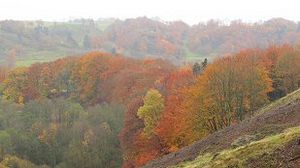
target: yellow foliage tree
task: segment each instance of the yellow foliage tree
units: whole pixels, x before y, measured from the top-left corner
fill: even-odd
[[[164,100],[162,96],[159,92],[158,90],[152,89],[148,91],[144,99],[144,105],[138,109],[138,110],[137,114],[139,118],[143,119],[145,127],[144,130],[145,135],[148,137],[150,137],[153,132],[153,130],[160,119],[162,113],[164,109]]]

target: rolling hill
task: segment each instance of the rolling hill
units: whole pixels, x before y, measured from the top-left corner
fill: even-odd
[[[137,18],[124,20],[112,19],[101,19],[97,20],[83,19],[79,19],[66,22],[23,21],[4,20],[0,22],[0,63],[4,64],[9,56],[13,55],[17,66],[29,65],[35,62],[40,62],[49,61],[66,56],[73,55],[80,55],[88,51],[95,50],[121,54],[127,56],[138,58],[152,57],[170,60],[176,63],[199,60],[208,57],[212,58],[222,54],[233,53],[246,48],[265,48],[271,45],[279,45],[287,43],[293,45],[300,43],[300,24],[295,22],[279,18],[275,18],[264,22],[254,23],[244,23],[240,21],[234,21],[227,23],[220,21],[211,20],[206,23],[201,23],[191,26],[181,21],[167,22],[160,21],[143,17]]]
[[[203,167],[207,168],[214,167],[276,167],[300,167],[300,152],[299,148],[300,132],[300,90],[298,90],[274,102],[258,111],[253,117],[243,121],[242,123],[227,128],[213,134],[204,139],[197,142],[174,153],[168,154],[157,160],[151,162],[144,166],[145,168],[182,167],[192,168],[199,167],[199,168]]]

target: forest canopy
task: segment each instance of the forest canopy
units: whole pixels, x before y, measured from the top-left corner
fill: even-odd
[[[115,54],[92,52],[76,57],[68,57],[50,62],[34,64],[28,67],[19,67],[12,69],[0,68],[0,165],[5,167],[9,164],[51,167],[121,167],[127,168],[139,167],[156,158],[175,151],[226,127],[237,124],[251,115],[259,108],[299,88],[300,84],[300,48],[296,46],[283,45],[281,46],[272,46],[266,49],[249,49],[211,61],[204,59],[199,63],[176,66],[163,59],[134,59]]]

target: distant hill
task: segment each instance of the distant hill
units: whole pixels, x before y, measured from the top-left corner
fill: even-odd
[[[177,152],[166,155],[159,159],[152,161],[145,166],[145,168],[162,168],[166,167],[179,168],[190,168],[203,167],[207,168],[216,167],[254,167],[292,167],[296,168],[300,166],[299,139],[300,141],[300,90],[298,90],[274,102],[258,111],[256,115],[253,117],[244,121],[240,124],[232,126],[211,135],[204,139],[199,141],[192,145],[181,149]]]
[[[6,57],[10,56],[11,50],[16,51],[15,54],[17,61],[17,65],[29,65],[34,62],[40,62],[49,61],[66,56],[81,54],[93,49],[90,45],[90,37],[100,36],[109,24],[115,21],[114,19],[99,20],[97,21],[83,19],[81,20],[75,20],[67,22],[54,22],[32,21],[15,21],[9,20],[0,22],[0,63],[5,61]]]
[[[259,23],[244,23],[240,21],[234,21],[226,24],[219,21],[211,21],[191,26],[180,21],[172,22],[164,22],[143,17],[139,18],[129,19],[123,21],[115,19],[107,19],[97,20],[81,19],[65,22],[22,21],[16,21],[8,20],[0,22],[0,62],[5,63],[6,59],[13,49],[18,65],[28,65],[34,62],[41,61],[46,61],[69,55],[77,55],[92,50],[97,50],[114,53],[120,53],[124,55],[137,58],[152,57],[159,57],[177,62],[198,60],[207,57],[213,57],[238,51],[247,48],[265,48],[271,45],[287,43],[294,45],[300,43],[300,24],[295,22],[279,18]]]

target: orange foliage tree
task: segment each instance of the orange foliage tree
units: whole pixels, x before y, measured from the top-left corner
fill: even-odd
[[[165,78],[164,83],[164,90],[166,97],[165,109],[161,118],[157,126],[155,131],[162,141],[164,145],[166,151],[170,152],[178,149],[183,146],[188,145],[190,137],[188,136],[190,132],[185,126],[187,121],[185,119],[185,114],[183,110],[183,102],[186,97],[186,92],[187,88],[193,84],[194,78],[192,71],[190,67],[185,67],[174,72]]]
[[[267,93],[271,91],[271,80],[268,76],[268,73],[263,66],[259,65],[259,59],[254,55],[249,55],[246,53],[241,53],[233,57],[227,57],[219,59],[207,67],[203,74],[199,76],[195,85],[191,87],[189,93],[191,98],[186,100],[186,105],[189,115],[191,128],[197,130],[195,134],[199,133],[199,138],[207,133],[215,131],[230,125],[233,123],[238,122],[245,118],[246,115],[250,115],[258,108],[268,102],[268,98]]]

